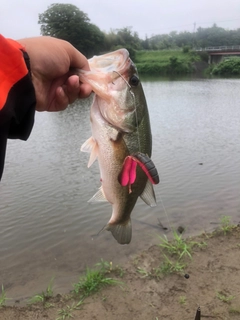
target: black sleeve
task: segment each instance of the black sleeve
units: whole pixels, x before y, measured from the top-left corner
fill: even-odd
[[[36,101],[35,93],[31,78],[30,67],[28,55],[24,52],[24,56],[27,67],[28,67],[29,73],[14,85],[9,92],[6,103],[3,108],[0,112],[0,179],[1,179],[4,166],[5,152],[6,154],[7,138],[16,139],[27,140],[31,132],[34,122],[35,109]]]

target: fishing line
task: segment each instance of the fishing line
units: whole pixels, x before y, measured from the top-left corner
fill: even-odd
[[[132,88],[129,90],[132,95],[134,101],[135,109],[134,114],[135,112],[136,124],[137,136],[138,142],[138,146],[139,150],[137,150],[141,152],[141,147],[139,133],[138,117],[137,114],[136,102],[135,95],[131,90]]]
[[[117,71],[112,71],[118,74],[124,81],[131,90],[131,86],[130,85],[124,77]]]
[[[170,222],[169,216],[165,207],[163,203],[163,201],[161,197],[161,195],[158,195],[160,199],[164,212],[167,219],[168,224],[171,231],[173,232],[173,228]]]

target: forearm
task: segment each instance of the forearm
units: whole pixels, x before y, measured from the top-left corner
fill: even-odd
[[[0,180],[2,174],[5,155],[6,144],[8,138],[26,140],[29,136],[33,126],[36,100],[34,88],[31,79],[30,75],[27,55],[23,53],[24,49],[20,44],[12,40],[6,39],[0,35]]]

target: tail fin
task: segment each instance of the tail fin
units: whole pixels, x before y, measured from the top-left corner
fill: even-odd
[[[132,232],[131,219],[129,219],[126,224],[112,224],[108,223],[106,227],[103,229],[110,231],[119,244],[129,244],[131,241],[132,236]]]

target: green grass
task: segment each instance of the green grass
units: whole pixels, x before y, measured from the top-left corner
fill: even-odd
[[[238,307],[232,307],[229,309],[229,313],[232,314],[240,315],[240,308]]]
[[[152,272],[148,272],[148,271],[140,267],[137,267],[137,272],[141,274],[142,278],[150,277],[154,277],[153,276]]]
[[[234,299],[236,298],[232,295],[227,295],[221,292],[217,292],[216,295],[216,297],[220,300],[225,303],[228,303]]]
[[[39,294],[34,295],[29,301],[30,304],[40,303],[39,302],[43,303],[45,307],[49,307],[52,305],[46,302],[49,300],[52,296],[53,298],[53,288],[52,290],[54,278],[55,277],[51,278],[50,283],[48,285],[46,290]]]
[[[85,298],[97,292],[103,287],[109,285],[114,285],[120,283],[119,281],[110,277],[107,277],[105,271],[91,269],[87,268],[85,276],[80,277],[78,283],[74,284],[73,285],[74,289],[73,292],[76,296],[80,296],[83,298]]]
[[[151,271],[147,271],[147,270],[140,267],[137,267],[137,272],[141,274],[142,278],[156,278],[158,279],[163,277],[161,276],[164,276],[168,274],[177,273],[181,272],[182,273],[185,267],[185,264],[181,263],[180,261],[176,261],[170,260],[170,258],[165,255],[164,256],[164,260],[157,268],[153,268]]]
[[[6,300],[11,300],[7,298],[6,295],[5,290],[3,284],[2,287],[0,298],[0,308],[4,306],[5,306]]]
[[[186,296],[180,296],[179,298],[179,302],[181,305],[185,305],[186,303]]]
[[[164,255],[164,259],[157,269],[155,269],[155,275],[157,276],[169,274],[174,273],[182,273],[186,266],[186,258],[192,259],[192,251],[193,247],[203,248],[207,246],[206,242],[197,242],[189,240],[183,239],[183,235],[178,233],[174,229],[173,234],[173,238],[170,242],[166,235],[159,237],[160,241],[159,246],[163,249]],[[184,259],[184,263],[182,262]]]
[[[187,74],[192,72],[192,62],[200,60],[199,56],[191,52],[184,53],[182,50],[168,50],[148,51],[140,50],[142,51],[137,51],[135,57],[134,61],[140,74],[160,75],[179,74]]]
[[[73,318],[73,311],[80,309],[83,303],[85,298],[99,291],[103,286],[111,285],[120,284],[121,282],[108,276],[109,273],[117,273],[122,276],[123,270],[118,266],[113,266],[112,262],[108,262],[101,259],[101,261],[95,265],[96,269],[91,269],[87,268],[85,275],[80,277],[78,283],[73,284],[74,290],[64,299],[66,300],[80,298],[80,300],[78,303],[74,303],[63,308],[58,310],[58,316],[56,320],[62,320],[69,319]],[[54,278],[52,278],[46,290],[41,293],[34,296],[29,300],[29,304],[39,303],[43,303],[44,307],[46,308],[54,306],[48,302],[51,297],[53,297],[53,291],[52,287]],[[0,306],[5,304],[6,297],[5,292],[2,285],[2,294],[0,297]]]
[[[138,266],[137,268],[137,272],[140,273],[143,278],[149,277],[150,278],[160,278],[168,274],[176,273],[180,273],[182,274],[186,266],[186,258],[192,259],[192,248],[196,246],[199,248],[203,248],[207,246],[206,242],[199,242],[187,240],[183,239],[182,234],[178,235],[177,231],[173,231],[173,238],[170,242],[166,235],[159,237],[160,241],[159,245],[163,250],[163,260],[157,268],[153,268],[149,271]]]
[[[231,217],[229,216],[222,216],[220,219],[220,225],[221,223],[220,229],[224,234],[225,235],[231,231],[234,227],[235,226],[231,224]]]
[[[103,273],[109,273],[113,271],[113,263],[111,261],[109,262],[102,259],[101,258],[100,262],[95,264],[96,267]]]
[[[113,273],[120,277],[123,277],[124,273],[124,272],[123,268],[117,265],[115,267],[112,262],[113,261],[107,262],[109,261],[104,261],[102,258],[99,263],[95,264],[96,268],[100,270],[101,272],[106,273]]]
[[[155,273],[158,275],[162,275],[161,274],[165,275],[174,273],[178,273],[180,272],[182,273],[186,265],[182,263],[179,261],[173,261],[165,255],[164,256],[164,261],[160,264],[158,268],[155,269]]]
[[[160,63],[164,62],[168,62],[169,60],[172,56],[176,57],[180,60],[185,61],[194,60],[198,60],[199,58],[191,53],[186,54],[181,50],[160,50],[152,51],[142,50],[136,52],[135,62],[137,63],[142,62],[160,62]]]
[[[173,239],[169,241],[166,235],[162,236],[164,237],[159,236],[160,242],[159,246],[163,249],[163,259],[159,266],[150,270],[150,271],[145,269],[138,266],[137,268],[137,272],[140,273],[143,278],[149,277],[150,278],[155,278],[159,279],[166,275],[174,273],[178,273],[183,274],[183,272],[186,267],[186,258],[192,259],[192,251],[193,247],[197,247],[201,249],[207,246],[207,242],[199,242],[188,240],[183,239],[182,234],[178,234],[177,231],[173,231]],[[136,260],[135,266],[138,262]]]
[[[72,312],[75,310],[80,310],[83,303],[83,302],[81,299],[77,304],[73,303],[71,306],[67,305],[66,308],[61,308],[63,309],[58,310],[58,318],[55,320],[66,320],[72,318],[73,318]]]
[[[79,309],[83,303],[85,298],[99,291],[103,287],[109,285],[120,284],[121,282],[106,275],[110,273],[114,273],[123,274],[123,270],[119,266],[113,267],[113,263],[102,260],[96,264],[96,269],[91,269],[87,268],[85,275],[80,277],[78,283],[73,284],[74,289],[65,300],[80,298],[80,301],[76,304],[68,305],[64,308],[58,310],[58,318],[55,320],[63,320],[73,318],[72,312]],[[29,300],[29,304],[39,303],[43,303],[44,307],[46,308],[54,306],[47,301],[53,296],[53,290],[52,288],[54,279],[52,278],[46,290],[41,293],[34,296]],[[5,304],[6,296],[2,285],[2,294],[0,297],[0,306]]]
[[[184,239],[182,238],[182,234],[178,235],[177,231],[173,231],[173,237],[174,237],[172,241],[171,240],[170,242],[165,234],[164,237],[159,237],[161,242],[159,245],[160,247],[164,249],[171,255],[176,255],[179,259],[179,260],[184,257],[187,256],[192,260],[191,251],[194,244],[190,242],[188,242]]]

